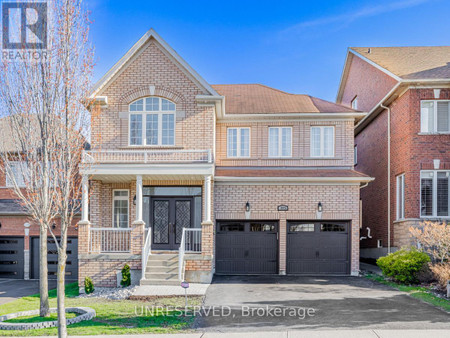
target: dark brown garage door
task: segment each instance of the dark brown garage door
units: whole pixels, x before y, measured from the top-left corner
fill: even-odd
[[[287,245],[287,274],[349,274],[349,236],[350,222],[334,222],[324,221],[322,222],[288,222]]]
[[[0,237],[0,278],[24,279],[24,241],[23,237]]]
[[[68,237],[67,250],[66,273],[66,279],[71,280],[78,280],[78,245],[77,238]],[[57,279],[57,273],[58,255],[55,242],[54,242],[53,238],[48,238],[48,279]],[[32,247],[31,268],[31,279],[39,279],[39,238],[35,236],[32,240]]]
[[[216,274],[274,274],[278,273],[278,223],[273,221],[269,222],[259,221],[221,221],[217,223],[216,246]]]

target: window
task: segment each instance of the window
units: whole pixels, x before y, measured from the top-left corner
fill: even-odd
[[[449,181],[450,171],[421,171],[421,217],[449,217]]]
[[[227,135],[227,157],[249,157],[250,155],[249,146],[250,148],[250,128],[228,128]]]
[[[356,144],[354,147],[354,165],[356,166],[358,163],[358,147]]]
[[[27,171],[27,166],[25,162],[21,162],[15,161],[17,162],[10,162],[11,173],[13,176],[15,181],[19,187],[25,187],[25,181],[24,177],[28,174]],[[13,187],[14,185],[13,181],[11,181],[7,174],[6,176],[6,186],[9,187]]]
[[[450,133],[450,101],[438,100],[440,101],[421,101],[421,133]]]
[[[405,198],[405,178],[404,174],[397,176],[396,183],[397,181],[397,188],[396,192],[397,196],[396,200],[397,202],[397,220],[399,220],[404,219],[405,215],[405,208],[404,204]]]
[[[269,127],[269,157],[292,157],[292,127]]]
[[[351,108],[355,110],[359,109],[358,108],[358,100],[356,96],[351,102]]]
[[[129,107],[130,114],[129,123],[129,145],[140,146],[145,145],[149,146],[160,145],[175,145],[175,121],[176,107],[174,103],[165,99],[157,97],[147,97],[133,102]]]
[[[334,157],[334,126],[318,126],[316,127],[311,127],[311,157]]]
[[[333,223],[324,223],[320,225],[320,231],[323,232],[346,232],[346,228],[345,224]]]
[[[129,216],[129,190],[113,190],[113,227],[128,228]]]
[[[269,223],[256,223],[252,222],[251,224],[250,222],[250,231],[253,232],[272,232],[276,231],[276,227],[275,224]]]
[[[290,224],[289,227],[289,232],[314,232],[315,228],[315,224],[305,224],[299,223],[301,224]]]

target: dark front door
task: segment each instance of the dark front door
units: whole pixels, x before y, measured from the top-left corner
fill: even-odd
[[[5,278],[24,279],[24,237],[0,237],[0,278]]]
[[[151,200],[151,210],[150,210],[152,223],[152,246],[154,249],[167,250],[178,250],[182,237],[182,230],[184,227],[189,228],[193,226],[193,198],[189,197],[152,197]]]

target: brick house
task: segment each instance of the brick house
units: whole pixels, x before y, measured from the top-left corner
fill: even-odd
[[[13,190],[12,184],[1,169],[0,172],[0,278],[17,279],[39,279],[39,236],[40,232],[39,225],[32,220],[19,202]],[[74,223],[74,226],[69,228],[68,239],[66,278],[69,280],[78,280],[78,246],[77,239],[78,233]],[[56,279],[57,275],[57,256],[55,243],[48,232],[48,279]],[[10,125],[5,117],[0,120],[0,129],[2,132],[2,150],[12,153],[17,151],[10,140],[12,139]],[[52,225],[54,233],[60,233],[58,220]],[[16,181],[20,183],[19,174],[16,170]],[[76,215],[74,222],[78,222],[80,215]]]
[[[349,48],[337,97],[337,103],[368,112],[367,116],[361,120],[355,128],[355,169],[372,177],[376,180],[362,191],[362,229],[361,256],[369,258],[374,258],[411,243],[408,229],[424,220],[449,220],[449,214],[450,132],[450,47],[378,47],[374,48]]]
[[[92,121],[92,150],[84,154],[83,212],[79,227],[79,282],[81,287],[86,276],[92,277],[96,286],[116,286],[118,272],[126,262],[132,267],[134,280],[146,284],[178,284],[180,279],[196,282],[210,282],[213,274],[357,274],[359,269],[359,209],[360,189],[373,179],[353,169],[353,127],[366,113],[305,95],[294,95],[258,84],[238,85],[210,85],[191,68],[158,34],[150,29],[96,85],[93,92],[95,104],[101,111]]]

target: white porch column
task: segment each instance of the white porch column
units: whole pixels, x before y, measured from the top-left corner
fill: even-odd
[[[82,180],[82,217],[81,221],[84,222],[89,222],[89,216],[88,218],[89,212],[89,179],[87,175],[83,175]]]
[[[205,217],[204,222],[211,222],[211,203],[212,199],[211,192],[211,176],[209,175],[204,177],[204,199],[205,197],[204,203]]]
[[[136,178],[136,221],[138,222],[142,222],[143,220],[143,186],[142,175],[137,175]]]

